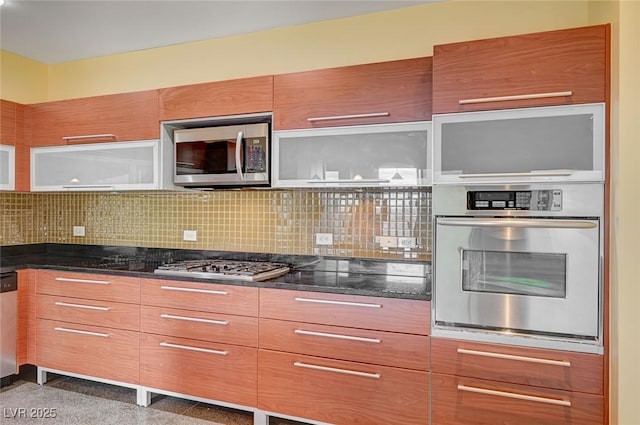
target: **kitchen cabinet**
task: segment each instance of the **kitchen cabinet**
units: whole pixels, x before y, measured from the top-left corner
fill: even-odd
[[[238,79],[165,88],[159,90],[159,117],[161,121],[192,118],[215,117],[229,115],[268,112],[273,110],[273,76],[260,76],[250,78]]]
[[[266,411],[340,425],[345,424],[425,424],[429,420],[429,302],[422,301],[270,289],[261,288],[260,293],[260,325],[258,367],[258,407]]]
[[[604,419],[604,357],[600,355],[443,339],[433,337],[431,342],[432,394],[432,423],[436,425],[452,423],[474,425],[498,423],[581,424],[581,425],[602,424]]]
[[[431,89],[432,57],[419,58],[276,75],[274,77],[274,130],[280,130],[398,122],[423,121],[431,121]]]
[[[142,279],[142,310],[141,314],[140,373],[141,384],[153,390],[166,391],[246,406],[256,407],[257,401],[258,288],[240,286],[155,279]]]
[[[134,277],[67,272],[48,270],[39,270],[35,272],[37,332],[36,364],[41,367],[131,384],[139,384],[139,340],[140,292],[138,279]]]
[[[172,157],[166,150],[171,146],[161,146],[160,141],[156,140],[126,142],[100,143],[66,146],[43,147],[31,148],[31,191],[102,190],[143,190],[172,188],[173,170],[171,165]]]
[[[36,364],[36,329],[37,325],[36,318],[36,311],[35,270],[31,269],[17,270],[18,280],[18,295],[17,338],[17,365],[20,366],[26,364]]]
[[[29,147],[26,139],[25,116],[25,106],[17,103],[0,99],[0,145],[5,145],[0,148],[0,190],[4,190],[29,191]],[[11,166],[5,162],[11,159]],[[13,183],[8,184],[9,180]]]
[[[609,25],[594,26],[503,37],[434,46],[433,67],[433,110],[434,114],[495,109],[605,102],[608,97],[609,72],[608,67],[610,29]]]
[[[27,122],[31,129],[31,146],[36,147],[64,145],[68,144],[110,142],[156,139],[160,136],[158,112],[158,90],[143,91],[57,101],[28,105],[26,112]]]

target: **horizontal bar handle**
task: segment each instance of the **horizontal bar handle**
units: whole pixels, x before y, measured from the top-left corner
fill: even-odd
[[[536,219],[512,219],[490,218],[483,219],[451,218],[441,218],[437,220],[437,224],[445,226],[480,227],[485,227],[498,228],[502,227],[517,228],[553,228],[576,229],[588,229],[597,227],[596,223],[587,221],[573,220]]]
[[[296,361],[298,362],[294,362],[294,366],[316,370],[338,373],[357,376],[375,379],[380,379],[381,375],[380,373],[370,373],[355,371],[347,369],[343,369],[310,364]]]
[[[169,342],[161,342],[159,345],[164,347],[181,349],[185,350],[194,351],[212,354],[226,356],[229,352],[225,350],[224,351],[218,350],[207,349],[196,347],[182,345],[167,343]]]
[[[341,120],[359,118],[368,118],[379,117],[390,116],[390,112],[378,112],[374,113],[356,114],[347,115],[331,116],[315,117],[311,117],[307,119],[310,122],[324,121],[333,120]]]
[[[106,307],[95,306],[80,304],[69,303],[63,302],[55,302],[55,305],[66,307],[71,307],[85,309],[93,310],[106,311],[110,311],[111,309],[112,308]]]
[[[112,189],[115,187],[112,185],[65,185],[64,184],[63,189],[106,189],[110,188]]]
[[[80,140],[85,139],[106,138],[115,138],[117,137],[113,134],[108,133],[104,134],[93,134],[89,135],[67,136],[63,136],[62,139],[68,141]]]
[[[161,289],[167,290],[187,292],[202,293],[218,295],[229,295],[228,291],[213,290],[209,290],[192,288],[188,288],[169,286],[161,286]]]
[[[73,278],[72,278],[56,277],[55,280],[58,281],[76,283],[85,283],[92,284],[109,285],[111,281],[99,280],[79,279]]]
[[[563,361],[540,358],[499,353],[473,350],[458,348],[457,352],[461,354],[465,354],[485,357],[502,359],[519,361],[542,364],[566,367],[571,367],[571,363],[567,361]]]
[[[294,300],[299,302],[303,302],[325,304],[360,307],[375,308],[380,308],[383,306],[380,304],[375,304],[354,302],[342,301],[327,300],[319,299],[307,298],[299,297],[295,297]]]
[[[388,183],[391,181],[388,179],[313,179],[311,180],[307,180],[307,183],[312,184],[332,183],[343,184],[351,184],[374,183]]]
[[[295,334],[324,337],[331,338],[348,340],[355,341],[373,343],[381,343],[381,339],[373,338],[359,337],[347,335],[319,332],[303,330],[299,329],[295,329],[294,332]]]
[[[160,317],[163,318],[179,320],[197,322],[212,324],[221,325],[228,325],[230,321],[222,320],[218,320],[198,318],[192,317],[182,316],[167,314],[161,314]]]
[[[54,330],[64,332],[80,334],[93,336],[104,337],[109,337],[110,335],[106,333],[102,333],[86,331],[61,327],[55,327]]]
[[[478,173],[462,174],[458,175],[458,178],[463,179],[490,178],[517,177],[542,177],[565,176],[570,176],[575,172],[572,170],[542,170],[538,171],[522,172],[500,173]]]
[[[536,99],[558,97],[565,97],[573,95],[572,91],[564,91],[560,92],[552,92],[506,96],[493,97],[479,98],[458,100],[460,105],[469,104],[484,103],[506,101],[524,100],[531,99]]]
[[[571,406],[571,402],[565,400],[541,397],[509,392],[487,389],[462,385],[457,385],[458,390],[502,397],[536,402],[569,407]]]

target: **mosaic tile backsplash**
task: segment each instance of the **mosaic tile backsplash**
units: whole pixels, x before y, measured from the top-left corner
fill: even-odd
[[[196,249],[371,258],[431,260],[431,191],[421,188],[410,189],[322,191],[272,190],[226,190],[207,192],[29,193],[0,192],[0,246],[36,243],[63,243]],[[415,248],[389,248],[380,246],[380,236],[415,238]],[[331,233],[333,245],[316,245],[316,233]],[[196,230],[197,241],[183,241],[183,230]],[[85,237],[73,237],[73,226],[85,226]]]

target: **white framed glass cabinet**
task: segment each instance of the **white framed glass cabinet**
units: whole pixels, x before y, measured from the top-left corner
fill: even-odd
[[[0,145],[0,190],[15,190],[15,147],[8,145]]]

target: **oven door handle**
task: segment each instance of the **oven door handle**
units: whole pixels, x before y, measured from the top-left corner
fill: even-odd
[[[242,170],[241,157],[241,153],[243,138],[243,133],[242,131],[238,131],[236,142],[235,153],[236,169],[238,176],[239,180],[244,180],[244,176]]]
[[[551,228],[574,229],[589,229],[597,227],[597,223],[592,221],[576,220],[537,219],[512,219],[490,218],[483,219],[467,218],[437,218],[437,225],[450,226],[477,227],[485,227],[498,228],[502,227],[521,228]]]

